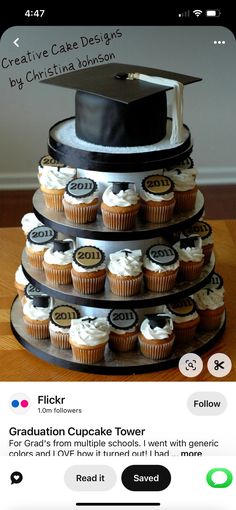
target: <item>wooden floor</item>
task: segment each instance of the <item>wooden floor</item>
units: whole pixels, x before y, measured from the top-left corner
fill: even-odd
[[[219,186],[215,185],[216,186],[202,186],[201,189],[205,198],[205,206],[206,218],[215,219],[236,219],[236,185]],[[20,225],[20,220],[25,213],[32,211],[32,197],[35,191],[36,190],[0,190],[0,227],[15,227]]]

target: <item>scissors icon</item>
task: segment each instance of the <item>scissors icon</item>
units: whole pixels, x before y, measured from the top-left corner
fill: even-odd
[[[219,360],[215,360],[214,363],[215,367],[214,368],[215,371],[219,371],[217,370],[222,369],[224,370],[224,361],[219,362]]]

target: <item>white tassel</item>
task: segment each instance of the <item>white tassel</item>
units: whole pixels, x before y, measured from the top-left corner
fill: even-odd
[[[147,82],[165,86],[173,88],[174,94],[174,98],[172,106],[172,131],[170,139],[170,144],[173,145],[179,144],[183,142],[183,91],[184,87],[183,84],[175,80],[168,79],[160,77],[152,76],[136,73],[129,73],[127,79],[131,80],[136,79]]]

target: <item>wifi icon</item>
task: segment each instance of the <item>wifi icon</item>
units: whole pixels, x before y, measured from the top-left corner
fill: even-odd
[[[194,10],[193,13],[196,17],[199,17],[202,13],[204,11],[200,10]]]

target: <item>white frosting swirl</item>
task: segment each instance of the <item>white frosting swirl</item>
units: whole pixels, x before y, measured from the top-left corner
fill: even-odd
[[[50,320],[49,327],[49,332],[53,332],[58,333],[58,332],[65,333],[69,333],[70,327],[70,326],[66,328],[65,327],[61,327],[56,325],[52,322]]]
[[[224,288],[222,287],[219,289],[215,289],[211,288],[211,285],[205,287],[199,291],[195,294],[194,295],[194,299],[199,310],[205,310],[207,309],[214,310],[224,305]]]
[[[185,316],[181,316],[177,315],[172,311],[171,312],[168,308],[168,312],[171,316],[174,323],[184,323],[189,322],[192,320],[198,319],[199,315],[198,315],[197,311],[192,311],[194,312]]]
[[[31,251],[36,252],[43,252],[52,246],[53,246],[52,243],[45,244],[38,244],[32,243],[27,239],[26,243],[26,247],[30,249]]]
[[[35,214],[33,213],[27,213],[22,217],[21,222],[23,232],[27,235],[33,228],[43,225],[43,223],[39,221]]]
[[[79,346],[81,345],[94,346],[107,343],[109,338],[110,328],[109,324],[106,318],[102,317],[96,318],[91,321],[85,319],[93,318],[93,317],[86,316],[79,319],[72,319],[71,324],[70,331],[70,338],[72,343]]]
[[[139,199],[139,197],[137,193],[133,188],[129,188],[126,190],[121,190],[118,194],[114,194],[112,191],[112,185],[110,185],[105,191],[103,194],[102,199],[104,203],[108,206],[113,207],[115,206],[126,207],[137,204]]]
[[[103,270],[106,268],[106,264],[107,263],[103,262],[99,265],[95,267],[85,267],[87,268],[78,265],[73,259],[72,262],[72,266],[75,271],[79,273],[85,273],[98,271]]]
[[[198,243],[199,245],[195,247],[192,247],[180,248],[180,241],[175,244],[174,247],[177,251],[179,256],[179,259],[184,262],[188,262],[190,261],[194,262],[198,262],[202,261],[203,257],[204,257],[202,249],[202,241],[200,237],[198,239]],[[193,236],[188,236],[191,237]]]
[[[76,169],[67,167],[63,167],[58,170],[55,166],[52,168],[47,170],[46,173],[44,170],[40,177],[39,178],[40,184],[47,189],[61,189],[65,188],[67,183],[75,176],[76,176]]]
[[[66,265],[72,263],[72,258],[74,249],[72,248],[63,252],[57,251],[53,251],[53,246],[46,250],[44,254],[44,261],[49,264],[56,265]]]
[[[22,269],[22,264],[21,266],[20,264],[15,273],[15,281],[20,285],[24,285],[26,286],[29,282],[25,276]]]
[[[49,306],[45,308],[41,307],[34,307],[33,304],[33,300],[27,300],[24,305],[23,308],[23,314],[33,320],[39,320],[41,321],[49,319],[50,311],[51,311],[51,307],[49,304]]]
[[[99,194],[98,191],[96,191],[90,195],[86,197],[75,197],[70,195],[66,192],[65,191],[63,199],[68,203],[74,205],[84,204],[93,202],[95,199],[99,198]]]
[[[141,332],[146,339],[151,340],[162,340],[166,339],[170,336],[173,331],[173,324],[172,320],[170,320],[170,324],[165,324],[164,328],[158,327],[156,327],[152,329],[149,322],[149,319],[145,319],[142,323],[140,328]]]
[[[204,239],[202,237],[202,246],[206,246],[210,244],[213,244],[214,240],[213,242],[213,236],[211,235],[209,236],[208,237]]]
[[[164,169],[164,175],[168,176],[174,183],[174,189],[177,191],[187,191],[193,189],[195,186],[195,182],[197,174],[197,172],[195,168],[181,168],[181,166],[177,167],[170,170]]]
[[[162,195],[160,194],[154,194],[147,192],[142,188],[140,190],[140,197],[145,201],[152,201],[156,202],[169,201],[173,199],[174,197],[174,192],[170,192]]]
[[[142,254],[141,250],[132,250],[121,251],[123,250],[110,254],[110,261],[108,265],[108,268],[111,273],[121,276],[135,276],[139,275],[142,271],[142,259],[141,261]]]
[[[157,263],[153,262],[145,255],[143,260],[143,264],[145,268],[151,271],[157,272],[161,272],[172,271],[178,269],[179,265],[179,260],[175,261],[173,264],[169,265],[160,265]]]

